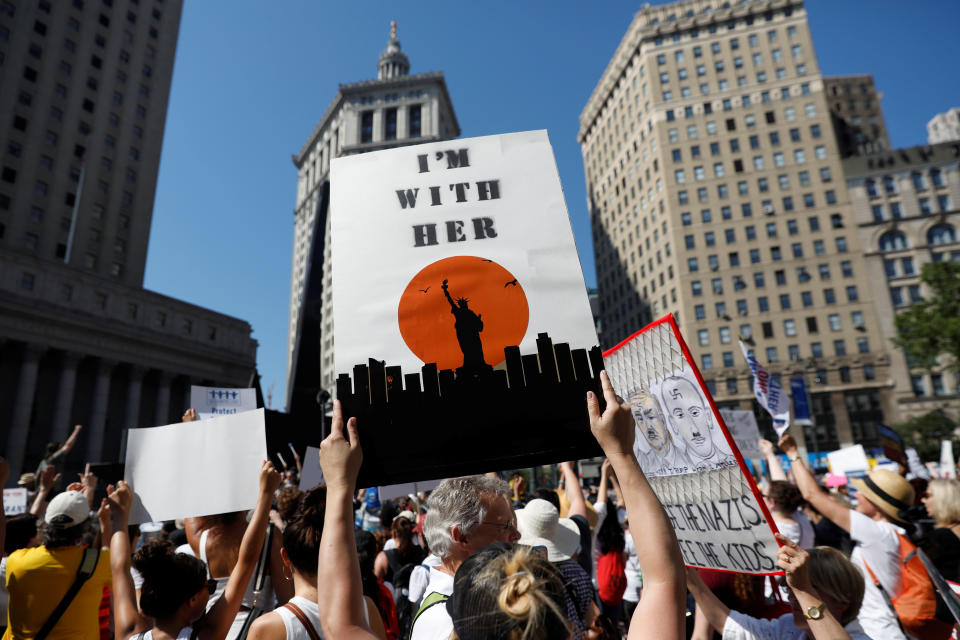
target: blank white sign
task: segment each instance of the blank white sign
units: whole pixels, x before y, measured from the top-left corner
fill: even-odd
[[[151,428],[131,429],[128,433],[124,479],[133,488],[136,497],[129,521],[134,524],[249,510],[255,506],[259,489],[259,470],[266,457],[264,409],[257,410],[204,420]]]

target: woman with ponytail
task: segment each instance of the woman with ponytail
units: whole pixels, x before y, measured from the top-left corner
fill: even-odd
[[[589,391],[586,398],[591,431],[610,461],[620,481],[630,521],[644,523],[644,545],[638,549],[638,562],[645,579],[644,594],[629,624],[628,639],[680,640],[685,637],[685,576],[679,545],[666,513],[646,479],[633,452],[635,424],[629,405],[616,395],[605,372],[599,374],[607,408],[601,413],[597,396]],[[571,638],[571,630],[565,618],[563,583],[550,564],[531,548],[496,542],[471,556],[457,569],[452,596],[444,604],[453,621],[455,636],[461,640],[538,640]],[[330,435],[321,443],[320,460],[327,486],[326,518],[318,565],[318,602],[321,621],[327,637],[339,640],[366,640],[373,637],[363,618],[362,582],[354,544],[352,498],[362,459],[356,419],[351,417],[344,428],[341,402],[335,401]]]
[[[204,615],[208,599],[217,584],[207,579],[206,565],[200,560],[189,555],[175,553],[172,543],[158,540],[148,542],[134,556],[133,564],[143,577],[139,610],[130,569],[130,541],[127,531],[129,513],[134,494],[127,483],[120,482],[118,488],[108,487],[109,497],[103,500],[100,511],[101,519],[111,522],[110,548],[115,634],[116,640],[171,640],[176,639],[223,640],[239,610],[245,589],[254,570],[264,539],[273,493],[280,484],[280,474],[265,460],[260,471],[259,493],[256,505],[241,542],[238,561],[230,575],[222,598]]]
[[[285,573],[293,580],[294,595],[288,602],[254,621],[247,636],[247,640],[320,640],[324,637],[321,626],[317,604],[317,559],[324,522],[326,487],[320,486],[301,494],[299,501],[283,532],[280,553]],[[385,639],[375,609],[371,603],[367,603],[367,613],[378,638]]]

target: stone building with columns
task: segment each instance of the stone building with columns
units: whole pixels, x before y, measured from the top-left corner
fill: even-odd
[[[319,415],[318,393],[334,391],[333,327],[328,207],[330,188],[329,171],[331,158],[396,147],[452,139],[461,134],[442,71],[409,75],[410,63],[396,36],[396,23],[391,23],[391,34],[387,47],[379,56],[377,79],[339,85],[338,92],[301,149],[292,159],[298,171],[296,206],[294,210],[294,237],[287,361],[286,411],[302,417]]]
[[[143,276],[182,5],[182,0],[149,6],[72,2],[0,2],[0,156],[0,448],[0,454],[11,462],[14,483],[20,471],[33,471],[48,441],[64,441],[74,423],[86,426],[67,462],[68,469],[89,462],[118,461],[126,428],[155,426],[176,420],[186,408],[190,384],[248,386],[255,371],[256,346],[248,323],[142,289]]]

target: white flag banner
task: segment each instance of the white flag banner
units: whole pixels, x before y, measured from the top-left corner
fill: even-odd
[[[778,436],[782,436],[789,428],[790,420],[790,403],[789,398],[780,385],[769,373],[766,369],[747,348],[741,340],[739,345],[753,376],[753,391],[758,402],[771,416],[773,420],[773,426]]]
[[[195,386],[191,388],[191,407],[197,411],[198,416],[201,420],[224,415],[230,415],[257,409],[256,392],[255,388],[230,388]]]
[[[133,489],[135,497],[129,521],[134,524],[249,510],[255,506],[259,488],[259,471],[263,461],[267,459],[265,432],[264,409],[204,420],[150,428],[128,430],[124,479]]]

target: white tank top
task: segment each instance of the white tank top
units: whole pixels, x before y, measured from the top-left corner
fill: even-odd
[[[286,640],[311,640],[309,633],[295,613],[283,605],[274,610],[282,618],[286,631]],[[289,602],[295,604],[304,614],[313,627],[320,638],[324,638],[321,625],[317,603],[300,596],[294,596]]]
[[[252,575],[242,601],[242,605],[251,609],[256,608],[264,611],[272,609],[276,604],[271,578],[267,574],[259,599],[256,597],[255,586],[256,575]],[[208,611],[221,596],[229,579],[228,577],[216,578],[217,584],[216,591],[209,597],[207,608]],[[201,559],[207,567],[207,576],[212,579],[206,552],[206,542],[209,529],[205,529],[201,534],[198,545]]]

